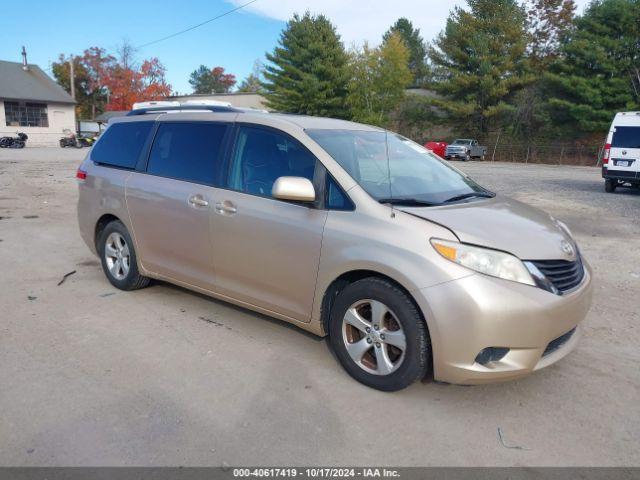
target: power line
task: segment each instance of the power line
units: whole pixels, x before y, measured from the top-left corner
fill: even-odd
[[[248,2],[214,17],[203,22],[180,31],[158,39],[141,45],[136,47],[136,49],[140,49],[163,41],[193,30],[239,10],[257,1],[258,0],[252,0]]]

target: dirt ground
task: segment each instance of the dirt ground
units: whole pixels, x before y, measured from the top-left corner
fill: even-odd
[[[21,151],[0,150],[0,465],[194,465],[425,465],[488,466],[492,465],[615,466],[640,465],[640,247],[640,192],[625,191],[606,195],[597,168],[533,166],[484,163],[455,164],[490,188],[547,210],[570,226],[595,274],[595,302],[584,324],[584,335],[577,349],[560,363],[517,382],[471,387],[421,382],[404,391],[391,394],[367,389],[346,375],[329,351],[326,342],[278,321],[163,283],[132,293],[117,292],[105,279],[99,265],[79,237],[75,218],[77,190],[74,173],[85,151],[29,148]],[[64,273],[77,271],[58,287]]]

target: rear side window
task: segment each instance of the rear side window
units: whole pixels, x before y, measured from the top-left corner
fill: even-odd
[[[622,148],[640,148],[640,127],[621,126],[616,127],[613,135],[612,144],[613,147]]]
[[[158,128],[151,151],[147,169],[150,174],[203,184],[214,185],[217,174],[224,136],[227,128],[226,124],[196,122],[192,123],[162,123]]]
[[[104,133],[91,152],[91,159],[96,163],[123,168],[133,169],[136,165],[147,138],[153,126],[153,122],[126,122],[111,125]]]

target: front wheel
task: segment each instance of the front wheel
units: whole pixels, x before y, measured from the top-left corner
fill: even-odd
[[[430,369],[431,350],[429,337],[425,322],[414,303],[407,294],[390,281],[373,277],[357,281],[345,287],[336,299],[330,314],[329,332],[331,345],[343,367],[353,378],[370,387],[385,391],[395,391],[405,388],[426,375]]]
[[[471,160],[471,156],[470,153],[467,152],[464,158],[464,161],[467,162]]]
[[[104,228],[98,237],[97,244],[104,273],[111,284],[117,288],[123,290],[133,290],[145,287],[150,283],[150,279],[141,275],[137,266],[137,259],[132,240],[125,226],[119,221],[112,221]]]
[[[612,179],[605,179],[605,192],[610,193],[614,193],[617,186],[617,181]]]

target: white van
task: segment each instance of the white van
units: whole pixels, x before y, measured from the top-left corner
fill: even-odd
[[[611,193],[619,186],[631,186],[640,187],[640,112],[620,112],[615,115],[607,137],[603,158],[602,176],[605,180],[605,191]]]

